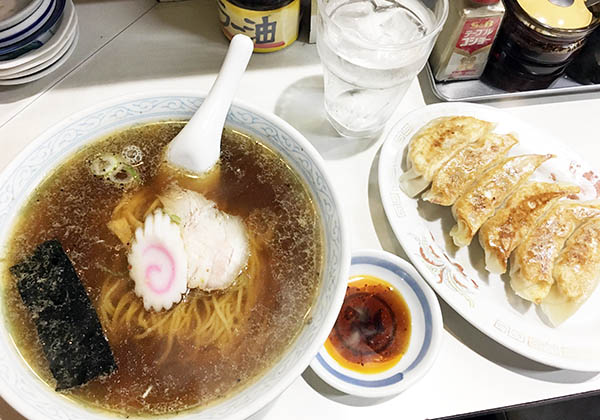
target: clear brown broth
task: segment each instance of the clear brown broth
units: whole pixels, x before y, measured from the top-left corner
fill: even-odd
[[[107,181],[93,177],[89,170],[89,160],[101,153],[119,153],[126,145],[136,145],[143,151],[144,163],[137,168],[143,185],[152,187],[158,193],[174,183],[186,188],[198,190],[217,203],[220,209],[243,218],[248,228],[260,231],[273,228],[273,238],[267,242],[258,278],[253,281],[257,299],[243,331],[237,331],[228,345],[197,348],[185,343],[176,344],[165,361],[159,362],[165,342],[159,338],[132,339],[107,336],[119,370],[106,378],[97,379],[67,393],[72,397],[97,407],[129,414],[157,414],[170,413],[214,403],[246,387],[273,365],[293,341],[308,317],[320,280],[322,260],[322,240],[321,223],[306,187],[281,158],[254,139],[227,129],[223,133],[220,182],[218,188],[208,189],[200,182],[180,172],[171,171],[169,176],[159,175],[157,169],[162,163],[164,147],[184,125],[179,122],[165,122],[131,128],[103,139],[77,153],[49,176],[31,196],[11,237],[4,274],[5,311],[16,346],[32,369],[53,388],[54,383],[39,344],[35,327],[18,294],[15,282],[6,269],[28,255],[40,242],[54,238],[59,239],[74,265],[93,303],[97,306],[101,285],[106,279],[106,269],[123,274],[123,281],[127,281],[127,249],[106,226],[112,211],[125,192]]]

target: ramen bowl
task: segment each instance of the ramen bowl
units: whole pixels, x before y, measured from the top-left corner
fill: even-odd
[[[320,282],[311,311],[310,322],[305,322],[295,339],[272,365],[243,389],[205,407],[194,408],[178,413],[170,413],[156,418],[169,418],[176,415],[178,419],[244,419],[259,410],[285,390],[309,364],[327,337],[335,321],[343,300],[350,261],[350,255],[339,201],[326,174],[321,157],[306,139],[288,124],[277,117],[237,102],[232,105],[225,126],[254,137],[281,156],[305,184],[321,220],[323,243],[323,262]],[[32,142],[0,175],[0,234],[3,250],[7,248],[7,240],[23,205],[34,190],[59,164],[86,145],[111,133],[139,124],[163,121],[189,119],[202,102],[202,97],[179,93],[163,93],[152,96],[146,95],[119,99],[72,116]],[[7,306],[2,293],[0,332],[0,394],[9,404],[26,417],[33,420],[123,418],[123,415],[102,410],[63,396],[41,380],[21,357],[10,336],[6,316]]]

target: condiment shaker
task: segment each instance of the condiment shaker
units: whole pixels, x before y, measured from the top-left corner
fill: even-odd
[[[447,81],[471,79],[476,79],[480,77],[484,70],[491,47],[495,39],[504,14],[504,7],[500,0],[451,0],[450,5],[449,16],[443,29],[438,38],[429,61],[435,78],[439,81]]]

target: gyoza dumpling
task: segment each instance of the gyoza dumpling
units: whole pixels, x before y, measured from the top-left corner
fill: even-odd
[[[554,262],[553,272],[554,284],[549,293],[541,303],[541,308],[553,325],[557,326],[576,312],[579,308],[589,297],[596,287],[600,278],[600,216],[588,221],[576,229],[566,242],[565,246]]]
[[[401,176],[400,183],[403,190],[411,197],[424,190],[429,184],[440,167],[461,147],[478,139],[489,132],[494,128],[494,124],[471,117],[463,116],[453,116],[434,119],[421,129],[411,140],[408,153],[408,160],[409,170]]]
[[[451,229],[450,234],[455,244],[460,247],[469,245],[473,237],[482,224],[493,215],[495,211],[514,190],[522,183],[545,161],[552,157],[552,155],[524,155],[505,159],[487,171],[472,185],[466,191],[455,203],[452,208],[452,212],[457,224]]]
[[[497,211],[495,215],[486,221],[479,230],[479,241],[485,252],[486,269],[491,272],[500,274],[506,271],[508,258],[512,252],[535,224],[536,220],[546,212],[551,205],[561,198],[579,192],[580,188],[571,184],[530,182],[521,186],[515,193],[510,196],[504,206]]]
[[[539,304],[545,298],[553,284],[553,264],[567,239],[579,224],[590,218],[600,215],[600,202],[589,202],[585,203],[570,201],[559,201],[545,214],[531,230],[528,236],[516,249],[510,259],[510,284],[515,293],[525,299]]]
[[[454,154],[439,170],[434,176],[431,188],[421,197],[425,200],[439,205],[448,206],[453,205],[454,203],[477,177],[481,173],[498,162],[518,141],[512,134],[503,135],[488,133],[475,142],[468,144]]]

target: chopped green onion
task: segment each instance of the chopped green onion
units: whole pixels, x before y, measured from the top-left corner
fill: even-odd
[[[131,175],[133,179],[137,180],[140,178],[139,174],[131,165],[123,164],[123,169]]]
[[[116,170],[120,164],[120,160],[115,156],[111,154],[102,154],[92,161],[90,168],[93,175],[98,176],[108,176]]]
[[[142,163],[143,153],[139,147],[135,145],[128,145],[123,149],[121,154],[124,161],[133,166],[136,166]]]
[[[182,224],[181,223],[181,218],[178,216],[174,214],[168,214],[172,222],[178,225]]]
[[[108,176],[108,180],[109,180],[116,184],[121,185],[125,185],[131,183],[135,179],[133,174],[127,170],[127,165],[120,163],[116,170],[112,171]]]

